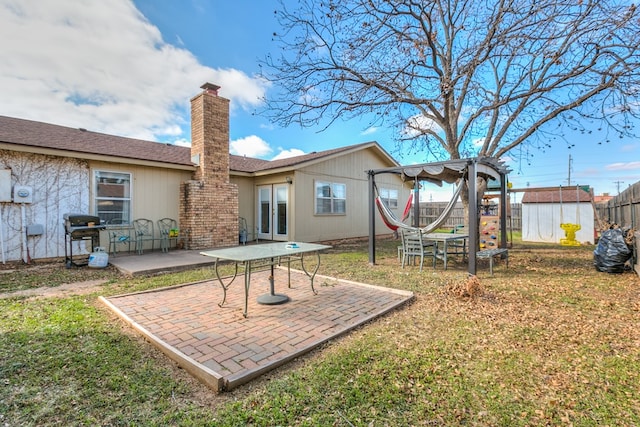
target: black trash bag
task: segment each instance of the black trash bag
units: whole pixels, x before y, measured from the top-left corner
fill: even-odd
[[[594,263],[597,270],[602,272],[615,273],[620,273],[624,272],[626,261],[630,259],[632,255],[632,251],[626,243],[624,238],[625,234],[622,229],[609,229],[603,232],[594,251]]]

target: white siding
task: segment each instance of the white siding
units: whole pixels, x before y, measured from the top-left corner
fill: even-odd
[[[89,168],[86,161],[70,158],[61,158],[36,154],[2,151],[0,167],[11,170],[12,178],[11,185],[24,185],[33,187],[33,204],[0,203],[1,229],[4,245],[2,249],[5,261],[13,261],[43,258],[64,257],[64,236],[63,215],[68,212],[86,212],[89,202]],[[28,237],[24,247],[23,231],[25,227],[32,224],[42,224],[45,232],[41,235]],[[73,251],[78,251],[85,248],[79,241]]]
[[[2,223],[4,261],[26,260],[28,249],[28,257],[33,259],[65,257],[65,247],[63,215],[68,212],[93,214],[92,183],[93,170],[119,171],[132,173],[133,184],[132,197],[132,210],[133,218],[145,217],[156,221],[163,217],[171,217],[178,220],[179,210],[179,194],[180,183],[191,178],[190,172],[101,162],[89,162],[84,160],[8,151],[2,151],[0,167],[11,170],[12,176],[11,185],[28,185],[34,188],[34,198],[32,204],[21,205],[12,203],[1,203],[0,219]],[[23,243],[23,227],[32,224],[43,224],[44,235],[28,237],[26,248]],[[73,255],[90,252],[91,248],[85,246],[85,241],[73,243]],[[108,248],[108,236],[104,231],[101,235],[101,245]]]

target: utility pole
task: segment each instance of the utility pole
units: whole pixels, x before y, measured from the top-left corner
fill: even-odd
[[[568,167],[568,184],[566,185],[570,186],[571,184],[571,167],[572,159],[571,154],[569,154]]]
[[[614,181],[614,185],[615,183],[617,187],[617,192],[619,196],[620,193],[620,185],[624,183],[623,181]]]

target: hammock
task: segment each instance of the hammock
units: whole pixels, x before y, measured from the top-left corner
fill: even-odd
[[[412,190],[410,194],[404,209],[403,216],[401,221],[404,222],[410,215],[412,202],[414,197],[414,191]]]
[[[395,231],[399,228],[410,230],[420,230],[424,233],[430,233],[441,226],[445,222],[452,212],[458,199],[463,186],[464,180],[461,180],[448,204],[435,221],[422,228],[412,227],[397,219],[393,213],[383,201],[379,195],[376,197],[375,202],[383,221],[391,230]],[[403,220],[408,216],[409,209],[405,208]],[[411,202],[411,197],[408,201]]]

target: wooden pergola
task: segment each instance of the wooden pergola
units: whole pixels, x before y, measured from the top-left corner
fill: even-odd
[[[441,186],[443,182],[451,184],[455,183],[462,179],[466,179],[468,186],[469,216],[469,236],[468,273],[475,276],[477,268],[476,254],[479,248],[479,239],[480,199],[477,189],[477,178],[480,177],[486,180],[498,180],[500,184],[500,206],[501,212],[507,212],[507,177],[509,170],[501,160],[488,157],[475,157],[477,158],[458,159],[445,161],[372,170],[368,170],[369,196],[369,262],[375,265],[375,217],[376,213],[375,200],[375,175],[389,173],[399,175],[403,181],[414,181],[414,205],[413,226],[419,228],[419,189],[421,180]],[[500,247],[507,248],[507,230],[506,215],[500,215]]]

